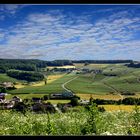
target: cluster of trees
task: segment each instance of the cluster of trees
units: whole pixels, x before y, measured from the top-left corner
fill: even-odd
[[[73,64],[71,60],[55,60],[53,61],[48,61],[46,62],[47,66],[60,66],[69,65],[73,65]]]
[[[33,111],[37,113],[49,113],[47,112],[51,113],[55,113],[56,111],[55,107],[49,102],[47,103],[41,102],[43,103],[34,102],[30,99],[25,99],[21,102],[19,102],[15,103],[14,107],[12,109],[19,112],[24,113],[22,114],[26,115],[26,112],[29,111]]]
[[[136,63],[132,62],[129,64],[127,64],[125,65],[129,67],[140,68],[140,63]]]
[[[117,76],[117,74],[109,73],[104,73],[105,76]]]
[[[115,104],[118,105],[122,104],[127,105],[137,105],[135,104],[140,105],[140,98],[136,98],[128,97],[130,98],[125,98],[122,100],[117,100],[119,101],[114,100],[110,100],[98,99],[92,99],[92,101],[90,102],[95,103],[98,105],[104,105],[113,104],[111,105]]]
[[[40,81],[44,79],[44,75],[40,73],[36,72],[31,72],[19,71],[15,71],[11,70],[13,71],[8,71],[7,74],[9,76],[15,78],[19,80],[25,80],[29,82],[38,81]]]
[[[72,72],[70,71],[75,70],[75,68],[54,68],[51,70],[49,71],[58,72]]]

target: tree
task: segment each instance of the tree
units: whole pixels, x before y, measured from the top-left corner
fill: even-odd
[[[1,93],[6,93],[7,91],[5,90],[7,89],[3,87],[1,90]]]
[[[89,65],[88,61],[87,63],[86,61],[84,65],[85,66]]]
[[[73,106],[75,106],[79,105],[78,100],[78,98],[74,97],[72,99],[71,97],[71,102],[69,103]]]
[[[47,85],[47,79],[45,79],[45,85]]]
[[[48,100],[49,98],[49,96],[48,95],[44,95],[43,98],[43,100]]]

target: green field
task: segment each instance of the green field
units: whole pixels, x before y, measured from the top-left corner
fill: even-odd
[[[5,74],[0,74],[0,82],[19,82],[19,80],[16,79],[8,76]],[[22,81],[20,81],[20,82],[21,82]]]
[[[96,82],[96,77],[94,80],[94,76],[92,74],[88,74],[82,75],[83,74],[79,75],[79,77],[73,81],[69,83],[68,83],[66,87],[67,87],[76,93],[93,94],[105,94],[111,91],[112,91],[112,90],[108,88],[98,80],[100,79],[98,77]]]
[[[85,66],[83,65],[85,64],[75,64],[76,68],[81,68],[85,67],[90,69],[102,69],[103,72],[99,74],[88,73],[82,74],[84,73],[79,74],[73,73],[69,74],[65,74],[65,75],[46,85],[37,86],[27,85],[25,87],[21,88],[11,91],[9,91],[9,93],[14,94],[25,94],[27,96],[33,96],[34,94],[39,95],[41,95],[53,93],[58,93],[64,91],[63,87],[62,89],[62,84],[63,84],[71,79],[75,77],[77,77],[77,78],[66,84],[65,87],[77,94],[85,94],[106,95],[110,94],[111,96],[119,94],[123,91],[135,92],[136,94],[140,94],[140,81],[138,80],[140,77],[140,68],[129,68],[123,64],[92,64]],[[1,81],[17,81],[16,79],[12,78],[9,77],[1,73],[0,78],[1,76]],[[104,74],[116,74],[116,76],[108,76]],[[57,75],[57,73],[52,73],[52,75]]]
[[[29,86],[22,88],[17,89],[10,92],[8,93],[22,93],[20,94],[24,93],[39,94],[44,94],[55,93],[64,91],[64,90],[61,86],[63,83],[73,78],[74,77],[76,76],[73,74],[67,74],[62,77],[58,79],[51,83],[46,84],[48,85],[40,86]]]

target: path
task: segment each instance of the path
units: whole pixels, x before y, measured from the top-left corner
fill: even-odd
[[[102,82],[104,85],[111,89],[118,94],[121,98],[121,100],[123,100],[123,96],[119,93],[119,91],[110,85],[105,82]]]
[[[75,77],[66,82],[61,85],[63,89],[69,92],[73,92],[72,91],[65,87],[65,85],[74,80],[77,78],[79,78],[77,77],[79,76]]]

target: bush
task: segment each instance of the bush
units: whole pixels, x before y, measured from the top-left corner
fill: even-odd
[[[45,104],[39,103],[34,103],[33,106],[33,110],[34,112],[43,113],[49,113],[47,112],[51,113],[55,113],[56,111],[54,106],[50,103],[43,103]]]
[[[73,97],[72,99],[71,97],[71,102],[69,103],[73,106],[78,106],[79,105],[78,100],[78,98],[77,97]]]
[[[43,98],[43,100],[48,100],[49,98],[49,96],[48,95],[44,95]]]
[[[105,112],[105,108],[103,107],[98,107],[98,111],[101,112]]]
[[[81,132],[83,135],[90,134],[94,134],[92,133],[97,134],[97,131],[96,120],[98,116],[99,111],[98,113],[98,111],[97,104],[93,104],[87,107],[88,109],[89,116],[88,117],[87,121],[81,131]]]
[[[23,113],[25,116],[25,114],[27,110],[27,105],[25,103],[21,102],[17,102],[17,104],[16,102],[13,108],[13,110]]]

